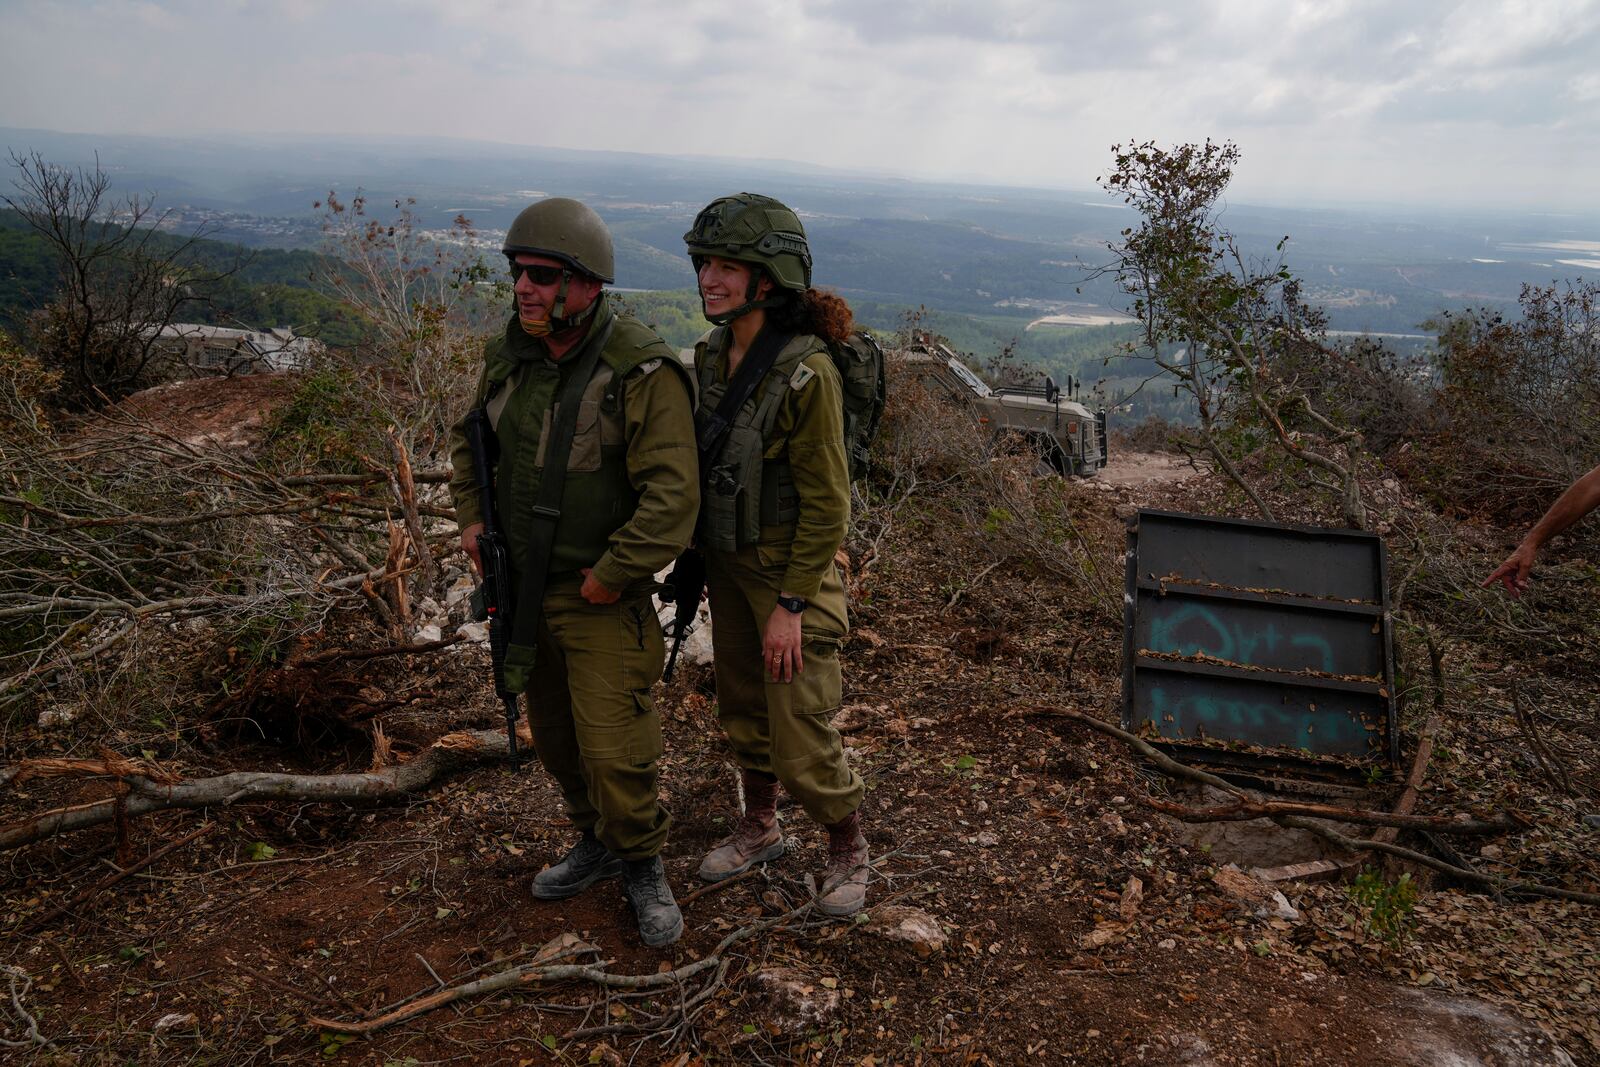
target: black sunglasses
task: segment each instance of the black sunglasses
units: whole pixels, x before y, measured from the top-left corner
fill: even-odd
[[[533,284],[543,286],[551,285],[560,280],[566,268],[561,266],[539,265],[525,265],[512,261],[509,266],[510,272],[514,283],[520,280],[524,274],[528,275]]]

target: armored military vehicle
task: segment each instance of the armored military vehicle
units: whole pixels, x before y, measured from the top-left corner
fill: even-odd
[[[980,423],[997,438],[1011,436],[1034,449],[1042,461],[1061,474],[1091,476],[1105,466],[1107,459],[1107,415],[1103,406],[1093,412],[1077,398],[1077,385],[1070,377],[1065,391],[1047,375],[1038,387],[1011,386],[993,389],[987,385],[945,344],[919,333],[910,347],[889,354],[891,365],[898,364],[935,395],[970,407]]]

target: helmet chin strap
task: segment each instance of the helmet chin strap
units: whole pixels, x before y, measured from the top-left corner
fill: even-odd
[[[706,308],[705,298],[702,292],[702,313],[705,318],[716,326],[723,326],[740,317],[754,310],[775,307],[783,302],[783,297],[779,295],[771,296],[765,299],[756,299],[763,271],[755,267],[751,272],[745,295],[745,302],[730,311],[715,315],[711,314]]]

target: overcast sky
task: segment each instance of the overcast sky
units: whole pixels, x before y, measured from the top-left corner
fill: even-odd
[[[1600,183],[1600,0],[1449,2],[1442,0],[1137,0],[1047,3],[1030,0],[681,0],[675,3],[469,0],[109,0],[80,3],[0,0],[0,125],[87,132],[180,134],[290,132],[444,135],[548,146],[792,159],[831,165],[1074,189],[1091,188],[1115,141],[1233,139],[1243,151],[1233,197],[1287,202],[1376,201],[1592,210]]]

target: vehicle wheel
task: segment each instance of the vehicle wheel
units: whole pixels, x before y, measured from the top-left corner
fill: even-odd
[[[1035,473],[1040,476],[1053,475],[1071,475],[1073,467],[1071,458],[1053,437],[1040,434],[1028,435],[1026,443],[1038,458]]]

